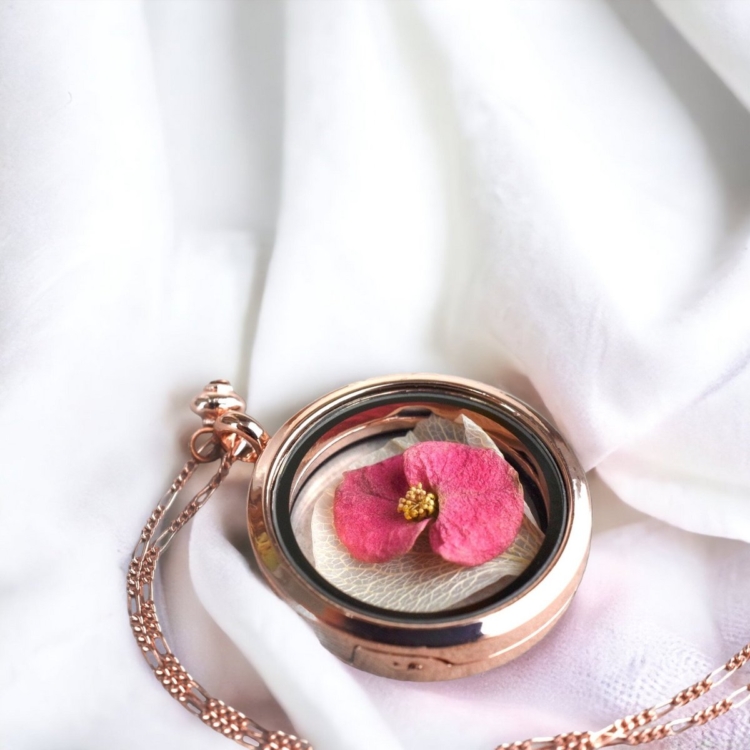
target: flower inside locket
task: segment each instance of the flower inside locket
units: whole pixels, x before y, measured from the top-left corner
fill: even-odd
[[[446,560],[464,566],[475,566],[489,561],[506,551],[517,537],[524,515],[523,491],[516,471],[499,453],[490,449],[446,441],[426,441],[413,445],[400,454],[371,465],[346,472],[335,493],[333,508],[334,524],[337,535],[351,556],[363,562],[382,563],[409,552],[425,530],[432,550]]]

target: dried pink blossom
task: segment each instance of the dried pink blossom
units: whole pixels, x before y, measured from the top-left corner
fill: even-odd
[[[347,472],[336,490],[333,509],[335,529],[341,541],[353,557],[364,562],[385,562],[410,550],[423,530],[429,526],[429,541],[433,550],[447,560],[461,565],[472,566],[484,563],[503,553],[517,536],[523,517],[523,492],[516,472],[505,459],[493,450],[444,441],[430,441],[416,444],[401,454],[372,465]]]

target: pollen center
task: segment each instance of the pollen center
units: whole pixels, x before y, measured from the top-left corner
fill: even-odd
[[[424,490],[421,482],[416,485],[410,487],[405,496],[399,499],[397,510],[402,513],[407,521],[420,521],[435,514],[437,506],[437,499],[435,495]]]

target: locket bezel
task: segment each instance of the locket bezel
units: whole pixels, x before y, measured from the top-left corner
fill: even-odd
[[[591,529],[591,511],[585,475],[567,442],[542,416],[509,394],[476,381],[440,375],[418,374],[375,378],[338,389],[313,402],[285,423],[269,442],[257,461],[248,499],[248,529],[258,564],[270,586],[312,624],[324,644],[347,662],[375,672],[405,679],[444,679],[492,667],[505,654],[512,658],[551,628],[567,606],[579,582],[588,553]],[[526,475],[527,484],[545,488],[537,504],[547,512],[544,544],[528,568],[508,588],[484,601],[438,613],[408,613],[375,607],[355,599],[335,588],[317,572],[298,546],[291,523],[292,499],[301,482],[300,471],[306,461],[324,460],[347,440],[381,424],[366,415],[432,405],[437,408],[469,411],[490,421],[515,444],[499,446],[520,473],[535,471],[537,476]],[[393,654],[404,650],[419,658],[414,669],[393,668]],[[357,650],[383,654],[387,667],[380,669],[378,657],[358,663]]]

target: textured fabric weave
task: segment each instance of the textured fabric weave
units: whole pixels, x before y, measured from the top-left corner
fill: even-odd
[[[207,380],[226,376],[249,397],[249,410],[271,431],[305,402],[347,382],[393,372],[434,371],[473,377],[510,390],[556,420],[591,474],[597,526],[589,569],[571,611],[545,641],[511,666],[453,684],[400,684],[348,669],[323,650],[305,624],[263,586],[244,557],[243,469],[174,545],[165,571],[167,624],[178,656],[213,693],[272,726],[294,727],[322,750],[488,750],[500,741],[598,726],[685,687],[750,640],[750,143],[750,4],[742,0],[487,0],[318,1],[137,0],[20,2],[0,3],[0,456],[0,745],[9,750],[192,749],[230,746],[167,696],[136,651],[127,624],[123,585],[130,551],[149,512],[179,467],[193,422],[184,405]],[[748,749],[750,709],[664,747]]]

